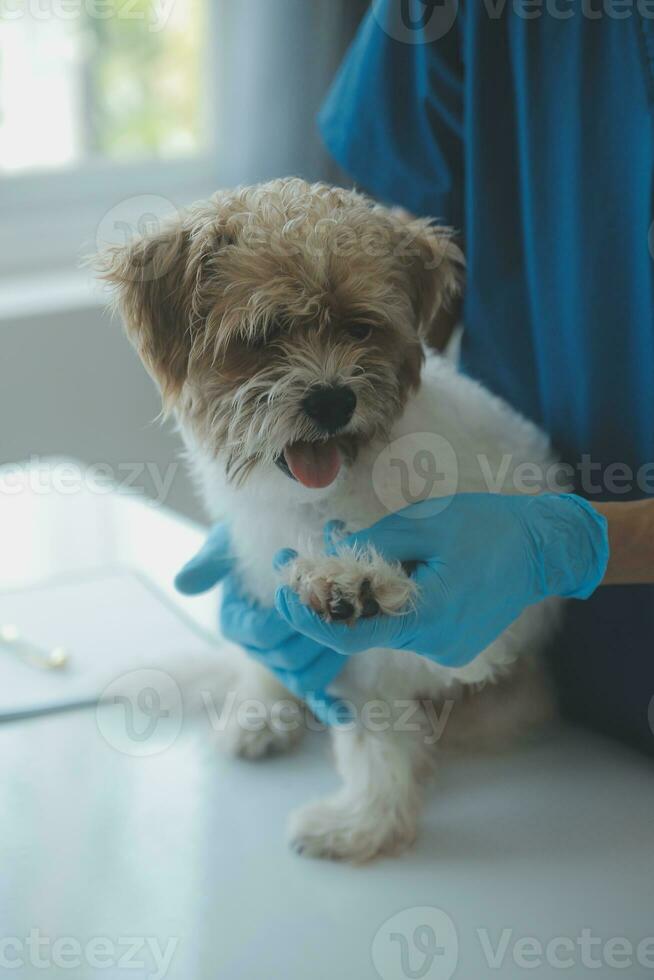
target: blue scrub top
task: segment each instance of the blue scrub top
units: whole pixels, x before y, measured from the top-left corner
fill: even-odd
[[[555,0],[540,4],[402,0],[376,0],[362,25],[320,115],[320,130],[334,158],[362,187],[382,199],[442,220],[461,231],[468,265],[462,367],[544,428],[565,460],[574,466],[578,490],[590,499],[631,499],[654,495],[654,233],[651,229],[654,164],[654,1]],[[654,751],[654,589],[647,586],[600,589],[589,601],[570,603],[565,637],[552,655],[563,704],[568,714]]]

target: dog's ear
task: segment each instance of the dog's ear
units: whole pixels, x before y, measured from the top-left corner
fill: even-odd
[[[126,331],[148,370],[160,387],[165,407],[169,407],[179,394],[186,378],[193,339],[193,296],[197,286],[198,270],[191,254],[191,233],[178,218],[157,231],[121,247],[112,247],[99,256],[97,264],[101,277],[116,287],[117,305],[124,319]]]
[[[420,219],[404,220],[404,231],[409,263],[410,286],[420,337],[428,347],[440,351],[444,349],[461,317],[463,297],[465,262],[463,253],[456,243],[452,230]]]

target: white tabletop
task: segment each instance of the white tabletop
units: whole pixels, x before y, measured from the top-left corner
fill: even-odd
[[[167,977],[183,980],[381,980],[558,977],[654,977],[654,887],[654,776],[650,762],[602,739],[565,729],[504,756],[462,759],[446,764],[429,792],[422,834],[412,853],[359,868],[305,860],[290,853],[283,842],[287,811],[337,784],[323,735],[310,736],[294,754],[253,764],[228,759],[216,752],[208,717],[194,714],[153,754],[136,755],[115,739],[95,710],[88,709],[0,725],[0,971],[22,978]],[[128,564],[151,576],[172,599],[171,575],[202,538],[202,530],[138,499],[79,488],[76,493],[39,492],[26,474],[21,492],[0,495],[0,586],[26,584],[58,572]],[[206,627],[213,623],[215,599],[177,600]]]

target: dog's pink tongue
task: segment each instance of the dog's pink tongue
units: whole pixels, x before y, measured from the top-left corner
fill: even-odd
[[[321,443],[298,442],[287,446],[284,451],[286,462],[294,477],[303,485],[309,488],[323,488],[331,484],[336,478],[340,470],[342,463],[340,452],[334,440]]]

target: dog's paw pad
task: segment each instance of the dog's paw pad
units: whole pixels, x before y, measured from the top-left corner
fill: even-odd
[[[327,601],[326,611],[332,621],[348,621],[355,617],[356,611],[355,605],[343,596],[339,588],[334,587]]]
[[[298,558],[285,567],[286,581],[300,597],[301,601],[326,620],[349,624],[381,614],[394,615],[410,610],[415,594],[415,585],[400,565],[386,562],[375,553],[357,554],[351,551],[344,551],[332,556],[320,556],[316,558]]]
[[[359,583],[357,588],[350,589],[349,595],[345,595],[339,585],[335,583],[327,583],[327,594],[326,609],[321,611],[330,620],[338,622],[349,622],[362,618],[370,618],[380,613],[380,605],[374,594],[372,582],[369,578],[365,578]]]
[[[359,596],[361,608],[361,618],[370,618],[376,615],[380,612],[380,606],[373,589],[372,582],[367,578],[362,581],[359,592]]]

